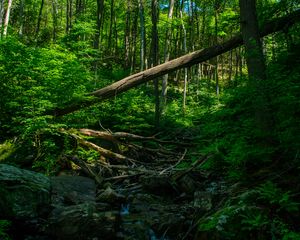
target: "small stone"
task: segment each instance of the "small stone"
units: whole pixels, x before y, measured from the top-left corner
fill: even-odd
[[[107,187],[105,191],[100,194],[97,198],[97,201],[102,202],[117,204],[116,203],[124,202],[126,197],[123,195],[119,194],[112,189],[113,188]]]

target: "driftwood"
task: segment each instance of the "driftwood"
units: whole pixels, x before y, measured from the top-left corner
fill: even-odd
[[[184,68],[207,61],[208,60],[231,50],[243,44],[242,36],[240,34],[223,43],[201,50],[196,51],[183,56],[146,70],[127,77],[108,86],[87,94],[90,98],[81,101],[75,104],[71,101],[70,106],[63,108],[58,108],[52,111],[48,112],[48,114],[56,116],[61,116],[92,105],[104,99],[110,98],[139,85],[176,70]],[[267,35],[281,30],[294,24],[300,20],[300,9],[290,14],[270,21],[261,28],[260,32],[260,36],[263,37]]]

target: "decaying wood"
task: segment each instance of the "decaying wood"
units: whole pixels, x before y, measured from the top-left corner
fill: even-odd
[[[101,184],[103,181],[102,177],[98,174],[95,173],[88,164],[78,158],[74,156],[70,157],[71,156],[65,156],[75,164],[81,168],[86,174],[92,178],[99,184]]]
[[[99,131],[88,129],[79,129],[79,132],[84,135],[98,138],[118,143],[120,139],[132,140],[145,141],[151,141],[159,143],[168,144],[178,145],[189,146],[194,145],[191,143],[186,143],[159,139],[154,136],[147,137],[129,133],[125,132],[114,132],[114,133],[106,131]],[[158,150],[156,149],[152,149],[156,151]]]
[[[79,136],[75,134],[71,133],[70,135],[76,139],[80,145],[87,147],[94,150],[98,152],[103,156],[107,158],[113,159],[119,162],[121,162],[123,163],[128,161],[133,163],[136,161],[133,159],[129,158],[125,156],[111,151],[101,147],[91,142],[85,140]]]
[[[196,51],[183,56],[146,70],[127,77],[106,87],[87,94],[87,96],[94,97],[87,99],[75,104],[73,102],[67,107],[59,109],[59,108],[49,113],[50,114],[56,116],[61,116],[75,111],[85,107],[90,106],[104,99],[110,98],[139,85],[176,70],[184,68],[207,61],[208,60],[231,50],[243,44],[243,40],[241,34],[238,35],[223,43],[201,50]],[[296,23],[300,20],[300,10],[299,10],[280,18],[274,19],[261,28],[260,33],[260,37],[263,37],[267,35],[281,30]]]
[[[148,149],[136,144],[141,140],[146,141],[147,139],[153,143],[155,137],[145,137],[137,135],[125,133],[100,132],[88,129],[75,130],[73,129],[70,130],[60,129],[60,132],[67,134],[76,140],[78,145],[95,150],[105,157],[105,161],[96,158],[91,165],[76,156],[67,156],[65,157],[81,168],[85,174],[94,179],[100,186],[108,186],[103,183],[108,183],[111,187],[115,184],[121,184],[123,188],[127,190],[129,185],[138,178],[141,185],[137,189],[144,188],[155,190],[155,189],[166,188],[173,191],[177,189],[182,189],[188,193],[192,192],[191,188],[196,185],[194,180],[190,180],[193,184],[185,184],[187,180],[183,178],[184,175],[189,174],[193,171],[199,173],[205,177],[206,175],[201,171],[195,169],[205,162],[210,156],[204,156],[187,168],[183,169],[178,169],[177,166],[183,161],[187,153],[187,148],[181,148],[182,152],[182,155],[178,156],[173,153],[169,153],[169,155],[157,154],[161,149]],[[128,157],[103,148],[85,138],[83,133],[90,137],[102,137],[113,142],[118,141],[118,144],[124,141],[129,147],[136,148],[137,156],[137,160],[134,160]],[[145,158],[145,154],[152,156],[150,162],[147,157]],[[172,161],[172,163],[167,159],[171,156],[176,162]],[[131,139],[134,143],[130,143]],[[163,148],[163,146],[159,146],[159,148]],[[159,180],[158,185],[156,180]],[[142,152],[142,155],[138,155]]]
[[[212,157],[212,155],[207,155],[203,157],[194,162],[191,166],[191,167],[188,168],[173,175],[173,180],[175,180],[175,181],[181,178],[185,175],[192,171],[193,170],[197,167],[198,167],[204,164],[208,159]]]
[[[80,129],[79,132],[84,135],[89,136],[95,137],[103,139],[110,141],[117,141],[117,140],[122,138],[130,140],[135,140],[144,141],[151,140],[155,140],[155,138],[153,137],[145,137],[129,133],[123,132],[117,132],[113,133],[106,131],[97,131],[89,129]]]

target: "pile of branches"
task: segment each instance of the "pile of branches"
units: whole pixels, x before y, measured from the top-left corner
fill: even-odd
[[[178,170],[177,166],[184,161],[187,153],[187,147],[194,145],[187,138],[185,142],[175,140],[163,140],[158,138],[158,134],[148,137],[123,132],[97,131],[89,129],[67,130],[61,129],[61,132],[73,138],[77,143],[81,147],[94,150],[98,152],[100,157],[91,164],[75,156],[65,156],[71,161],[78,166],[90,177],[94,179],[98,184],[102,184],[106,182],[110,182],[114,184],[122,182],[129,179],[132,180],[136,179],[143,175],[150,176],[163,176],[179,178],[193,170],[207,159],[205,157],[201,157],[195,162],[184,169]],[[114,147],[114,151],[103,147],[96,143],[102,141],[110,142]]]

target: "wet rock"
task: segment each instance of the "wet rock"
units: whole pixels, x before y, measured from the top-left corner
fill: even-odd
[[[202,191],[196,191],[194,194],[194,207],[195,207],[199,210],[203,211],[207,211],[211,210],[212,206],[212,194],[210,192]]]
[[[125,201],[125,196],[114,191],[111,187],[107,187],[105,191],[104,191],[100,194],[97,197],[97,201],[102,202],[113,204],[120,204],[120,203]]]
[[[174,187],[174,184],[172,184],[168,176],[160,175],[162,176],[157,176],[151,175],[153,176],[141,176],[140,178],[140,182],[141,182],[144,189],[149,192],[154,194],[161,195],[170,195],[178,193]]]
[[[178,180],[177,186],[178,184],[178,189],[182,192],[189,194],[191,194],[195,192],[196,186],[196,182],[188,175],[186,175],[184,176]]]
[[[65,207],[57,207],[51,214],[46,232],[47,232],[55,237],[55,239],[61,240],[98,239],[115,239],[115,230],[116,222],[118,218],[118,211],[108,211],[102,212],[97,209],[97,205],[92,203],[86,203]]]
[[[52,193],[52,205],[72,205],[79,204],[87,202],[95,202],[96,194],[96,186],[94,180],[85,177],[79,176],[59,176],[55,177],[51,177]]]
[[[153,195],[148,193],[139,193],[127,199],[131,202],[126,205],[127,209],[127,214],[121,215],[121,230],[119,233],[120,239],[182,239],[182,233],[185,233],[188,229],[189,224],[195,210],[188,204],[173,204],[170,199],[167,200],[162,196]]]
[[[25,219],[36,218],[47,214],[50,210],[51,197],[50,196],[50,182],[49,178],[41,174],[26,170],[15,167],[10,165],[4,164],[0,164],[0,216],[15,219]]]

